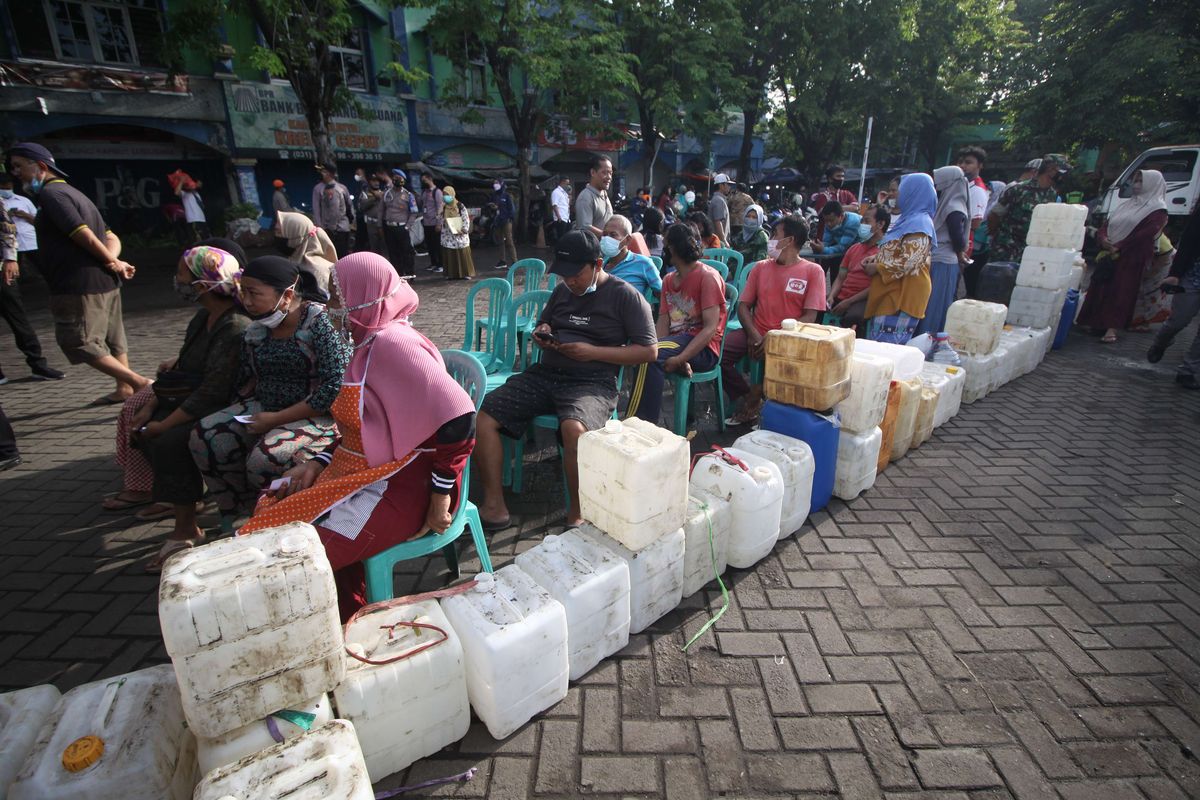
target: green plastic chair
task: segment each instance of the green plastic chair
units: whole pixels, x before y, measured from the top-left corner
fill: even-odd
[[[464,342],[462,350],[473,354],[488,373],[496,372],[505,366],[502,356],[505,342],[503,323],[512,294],[511,284],[504,278],[488,278],[476,282],[469,291],[466,298],[466,313]],[[488,309],[486,315],[477,321],[486,323],[481,326],[476,324],[475,304],[477,295],[484,291],[488,292]],[[507,366],[511,369],[511,361]]]
[[[551,293],[547,290],[525,292],[510,302],[506,311],[506,319],[501,328],[502,341],[497,356],[500,366],[487,375],[486,391],[490,392],[502,385],[514,374],[523,370],[536,361],[537,350],[532,344],[532,331]]]
[[[722,279],[728,281],[729,279],[729,268],[724,262],[718,259],[704,257],[700,259],[701,262],[713,268],[721,275]]]
[[[534,258],[526,258],[516,261],[508,270],[506,278],[513,288],[514,296],[517,292],[517,285],[518,279],[523,277],[523,292],[541,290],[542,280],[546,273],[546,263],[540,259]]]
[[[737,290],[739,296],[744,293],[745,287],[750,274],[753,270],[756,262],[751,262],[745,270],[740,270],[732,282]],[[739,330],[743,327],[740,320],[736,315],[736,307],[730,309],[727,321],[726,331],[735,330]]]
[[[705,248],[702,254],[704,258],[709,258],[722,261],[727,266],[727,274],[733,275],[735,282],[743,266],[744,260],[744,255],[739,251],[729,248]]]
[[[674,386],[674,431],[677,435],[687,436],[687,419],[692,385],[715,381],[719,428],[721,432],[725,432],[725,399],[721,367],[725,339],[723,335],[715,368],[702,372],[695,372],[687,379],[675,373],[666,374]],[[738,289],[728,282],[725,286],[727,307],[733,307],[737,303]]]
[[[560,279],[558,275],[554,273],[549,272],[545,275],[546,285],[546,290],[553,291],[558,284]]]
[[[459,563],[455,542],[468,526],[484,572],[493,571],[482,523],[477,507],[469,500],[470,478],[470,458],[463,469],[460,484],[459,503],[449,528],[443,533],[428,532],[423,536],[399,544],[363,560],[366,577],[367,601],[372,604],[394,597],[394,566],[401,561],[422,557],[440,550],[454,578],[459,576]],[[475,354],[456,350],[442,350],[442,354],[447,370],[472,397],[477,412],[485,395],[486,375]]]
[[[660,273],[661,274],[663,266],[663,259],[659,256],[650,256],[650,259],[654,264]]]

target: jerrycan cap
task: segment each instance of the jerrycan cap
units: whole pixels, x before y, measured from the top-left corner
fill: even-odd
[[[488,591],[492,589],[496,580],[492,573],[485,572],[477,574],[473,579],[476,582],[475,591]]]
[[[795,331],[798,327],[798,322],[796,319],[788,318],[781,321],[781,329],[788,331]]]
[[[770,481],[772,474],[771,470],[764,466],[759,466],[752,468],[751,473],[756,482],[764,483]]]
[[[623,425],[620,420],[610,419],[605,422],[604,429],[607,434],[615,434],[620,433],[623,429]]]
[[[560,535],[554,534],[544,536],[542,543],[547,551],[556,552],[561,551],[563,544]]]
[[[105,745],[102,739],[94,735],[87,735],[74,741],[64,749],[61,760],[64,768],[69,772],[74,773],[79,772],[89,767],[98,761],[104,753]]]

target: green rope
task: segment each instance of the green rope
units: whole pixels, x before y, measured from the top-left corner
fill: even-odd
[[[704,510],[708,527],[708,535],[710,547],[710,558],[714,573],[722,592],[723,605],[682,648],[682,652],[685,652],[719,620],[728,609],[730,604],[728,590],[722,579],[717,566],[714,537],[709,506],[705,503],[700,506]]]

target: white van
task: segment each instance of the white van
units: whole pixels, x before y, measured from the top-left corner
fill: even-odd
[[[1182,145],[1152,148],[1141,153],[1127,166],[1116,181],[1108,188],[1095,211],[1095,215],[1107,218],[1115,208],[1127,200],[1131,194],[1131,180],[1136,171],[1144,169],[1158,170],[1163,174],[1166,185],[1166,197],[1168,212],[1172,218],[1180,218],[1190,214],[1200,196],[1200,144]]]

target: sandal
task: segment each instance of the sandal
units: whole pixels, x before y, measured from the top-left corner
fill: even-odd
[[[172,517],[174,514],[173,505],[164,503],[152,503],[146,508],[134,514],[135,518],[144,522],[163,520]]]
[[[181,551],[190,549],[205,543],[205,537],[202,532],[199,536],[182,540],[169,538],[164,541],[158,552],[145,567],[145,572],[153,574],[160,573],[166,562],[175,554]]]
[[[107,496],[101,503],[102,508],[107,511],[122,511],[143,506],[152,503],[152,497],[136,498],[129,497],[127,492],[124,490],[113,495]]]
[[[1112,344],[1117,342],[1117,336],[1113,334],[1107,334],[1102,337],[1100,341],[1107,344]]]
[[[490,521],[481,519],[482,529],[487,533],[493,533],[502,531],[512,526],[511,516],[502,520]]]

